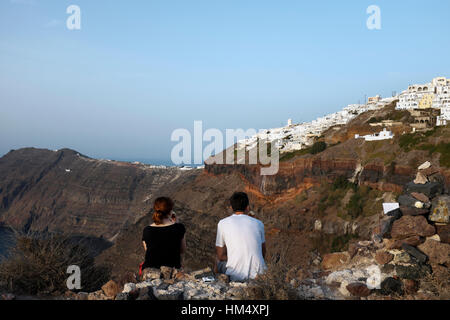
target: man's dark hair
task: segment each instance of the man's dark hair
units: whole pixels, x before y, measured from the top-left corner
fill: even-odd
[[[243,192],[235,192],[230,199],[230,203],[232,208],[234,212],[241,212],[245,211],[245,210],[249,204],[249,200],[247,194]]]

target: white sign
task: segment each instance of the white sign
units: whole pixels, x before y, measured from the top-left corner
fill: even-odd
[[[399,203],[383,203],[383,206],[384,214],[388,214],[390,212],[400,208]]]

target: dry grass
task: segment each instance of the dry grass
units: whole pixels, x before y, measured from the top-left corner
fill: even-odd
[[[36,234],[22,235],[17,238],[16,246],[12,251],[7,260],[0,264],[0,281],[8,291],[20,294],[27,294],[31,295],[44,294],[59,294],[68,290],[66,284],[67,278],[71,275],[66,273],[69,266],[76,265],[80,267],[81,271],[81,280],[82,290],[90,292],[98,290],[100,286],[109,280],[109,270],[104,267],[95,265],[94,260],[88,248],[81,243],[80,241],[76,242],[67,237],[55,235],[48,236],[44,236]]]
[[[255,279],[250,281],[248,286],[242,293],[241,299],[248,300],[295,300],[299,299],[297,292],[294,287],[291,286],[287,277],[289,273],[290,269],[289,265],[285,259],[290,246],[287,241],[283,243],[287,243],[284,245],[269,257],[267,264],[268,269],[264,274],[260,275]]]
[[[421,286],[420,286],[422,290],[430,292],[434,295],[436,299],[443,300],[450,300],[450,268],[442,267],[438,270],[434,270],[433,274],[428,274],[421,282]]]

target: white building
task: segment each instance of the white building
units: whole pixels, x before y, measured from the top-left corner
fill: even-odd
[[[401,110],[410,110],[420,108],[431,108],[440,109],[450,103],[450,79],[446,79],[445,77],[438,77],[433,79],[430,83],[419,85],[418,84],[409,86],[408,89],[402,92],[399,97],[399,101],[397,104],[396,109]],[[431,95],[432,99],[432,103],[428,104]]]
[[[380,132],[375,134],[369,135],[361,136],[357,134],[355,135],[355,139],[359,139],[360,138],[365,139],[365,141],[376,141],[393,139],[394,138],[394,134],[390,131],[389,131],[385,128]]]

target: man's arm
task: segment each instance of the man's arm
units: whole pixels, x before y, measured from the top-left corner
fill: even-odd
[[[144,241],[142,241],[143,245],[145,251],[147,251],[147,249],[146,242]]]
[[[226,246],[222,247],[216,246],[216,255],[218,260],[221,261],[227,261],[227,250]]]

